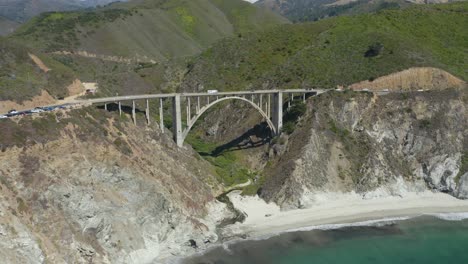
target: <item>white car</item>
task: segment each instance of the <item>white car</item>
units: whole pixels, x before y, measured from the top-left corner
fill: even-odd
[[[4,115],[0,115],[0,119],[3,119],[8,118],[8,117]]]
[[[40,108],[38,108],[38,107],[33,109],[29,112],[34,113],[39,113],[44,112],[44,110]]]
[[[218,90],[208,90],[207,93],[210,94],[214,94],[218,93]]]

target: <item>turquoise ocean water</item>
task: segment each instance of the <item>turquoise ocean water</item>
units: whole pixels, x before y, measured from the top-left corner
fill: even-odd
[[[262,240],[247,240],[210,250],[203,255],[184,260],[182,263],[193,264],[257,264],[261,263],[282,264],[307,264],[311,263],[324,264],[344,263],[355,264],[369,264],[373,263],[382,264],[404,263],[413,264],[444,263],[468,264],[468,220],[445,220],[431,216],[424,216],[400,221],[383,222],[366,226],[351,226],[334,229],[325,228],[320,230],[290,232]]]

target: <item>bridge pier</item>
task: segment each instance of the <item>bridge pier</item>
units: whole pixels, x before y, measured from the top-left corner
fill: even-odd
[[[147,98],[146,103],[146,114],[147,124],[150,125],[150,121],[149,110],[149,101]]]
[[[179,148],[183,146],[182,121],[181,123],[181,101],[180,94],[178,94],[173,97],[172,109],[172,115],[173,121],[172,119],[173,127],[173,134],[174,140]]]
[[[273,94],[273,114],[272,118],[273,124],[275,127],[276,132],[276,136],[281,134],[281,130],[283,125],[283,93],[281,92],[277,92]]]
[[[160,119],[160,128],[162,133],[164,133],[164,125],[163,108],[163,100],[161,97],[160,99],[159,115]]]
[[[132,102],[132,117],[134,124],[135,126],[136,124],[136,107],[134,99]]]
[[[122,114],[121,101],[120,103],[120,101],[118,102],[119,116],[123,115]]]

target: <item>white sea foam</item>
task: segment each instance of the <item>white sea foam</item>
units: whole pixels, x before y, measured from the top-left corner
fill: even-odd
[[[291,229],[287,230],[286,232],[308,231],[317,230],[330,230],[344,228],[349,227],[372,226],[383,226],[393,224],[396,222],[410,219],[412,217],[393,217],[391,218],[387,218],[357,222],[349,223],[333,224],[329,224],[321,225]]]
[[[374,226],[376,227],[389,225],[394,224],[397,222],[407,220],[413,218],[408,216],[409,217],[400,217],[384,218],[380,219],[363,221],[359,222],[344,223],[334,224],[329,224],[310,226],[298,228],[290,229],[262,236],[256,237],[250,237],[246,239],[238,240],[233,240],[224,243],[232,244],[241,241],[251,240],[256,241],[266,240],[276,236],[280,236],[282,234],[294,232],[303,232],[317,230],[331,230],[344,228],[351,227],[355,227]]]
[[[228,241],[221,244],[214,244],[206,249],[190,256],[189,257],[199,256],[204,255],[208,252],[219,248],[223,248],[228,254],[232,255],[233,253],[229,247],[230,245],[245,241],[258,241],[265,240],[282,235],[282,234],[294,232],[303,232],[317,230],[332,230],[351,227],[358,227],[373,226],[377,227],[389,225],[394,224],[397,222],[403,221],[415,218],[422,216],[421,214],[416,216],[395,217],[372,220],[357,222],[334,224],[317,225],[299,228],[285,230],[280,232],[274,233],[268,235],[256,237],[251,237],[244,239],[239,238]],[[424,215],[436,217],[443,220],[450,221],[460,221],[468,218],[468,212],[464,212],[462,213],[446,213],[426,214],[422,214]]]
[[[464,212],[460,213],[443,213],[431,214],[427,214],[436,217],[443,220],[450,221],[459,221],[463,220],[468,219],[468,212]]]

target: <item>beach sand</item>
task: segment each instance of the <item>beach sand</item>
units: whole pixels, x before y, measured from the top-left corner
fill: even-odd
[[[274,203],[268,204],[257,196],[253,197],[244,197],[236,190],[228,195],[236,208],[246,214],[247,218],[243,223],[239,223],[226,227],[223,233],[223,237],[246,236],[250,238],[261,238],[285,232],[304,229],[315,226],[350,223],[390,218],[407,217],[413,217],[426,214],[451,213],[461,213],[468,212],[468,200],[459,200],[447,194],[428,191],[419,193],[406,193],[403,197],[391,196],[367,198],[355,193],[329,193],[317,196],[317,203],[309,208],[283,211]]]

